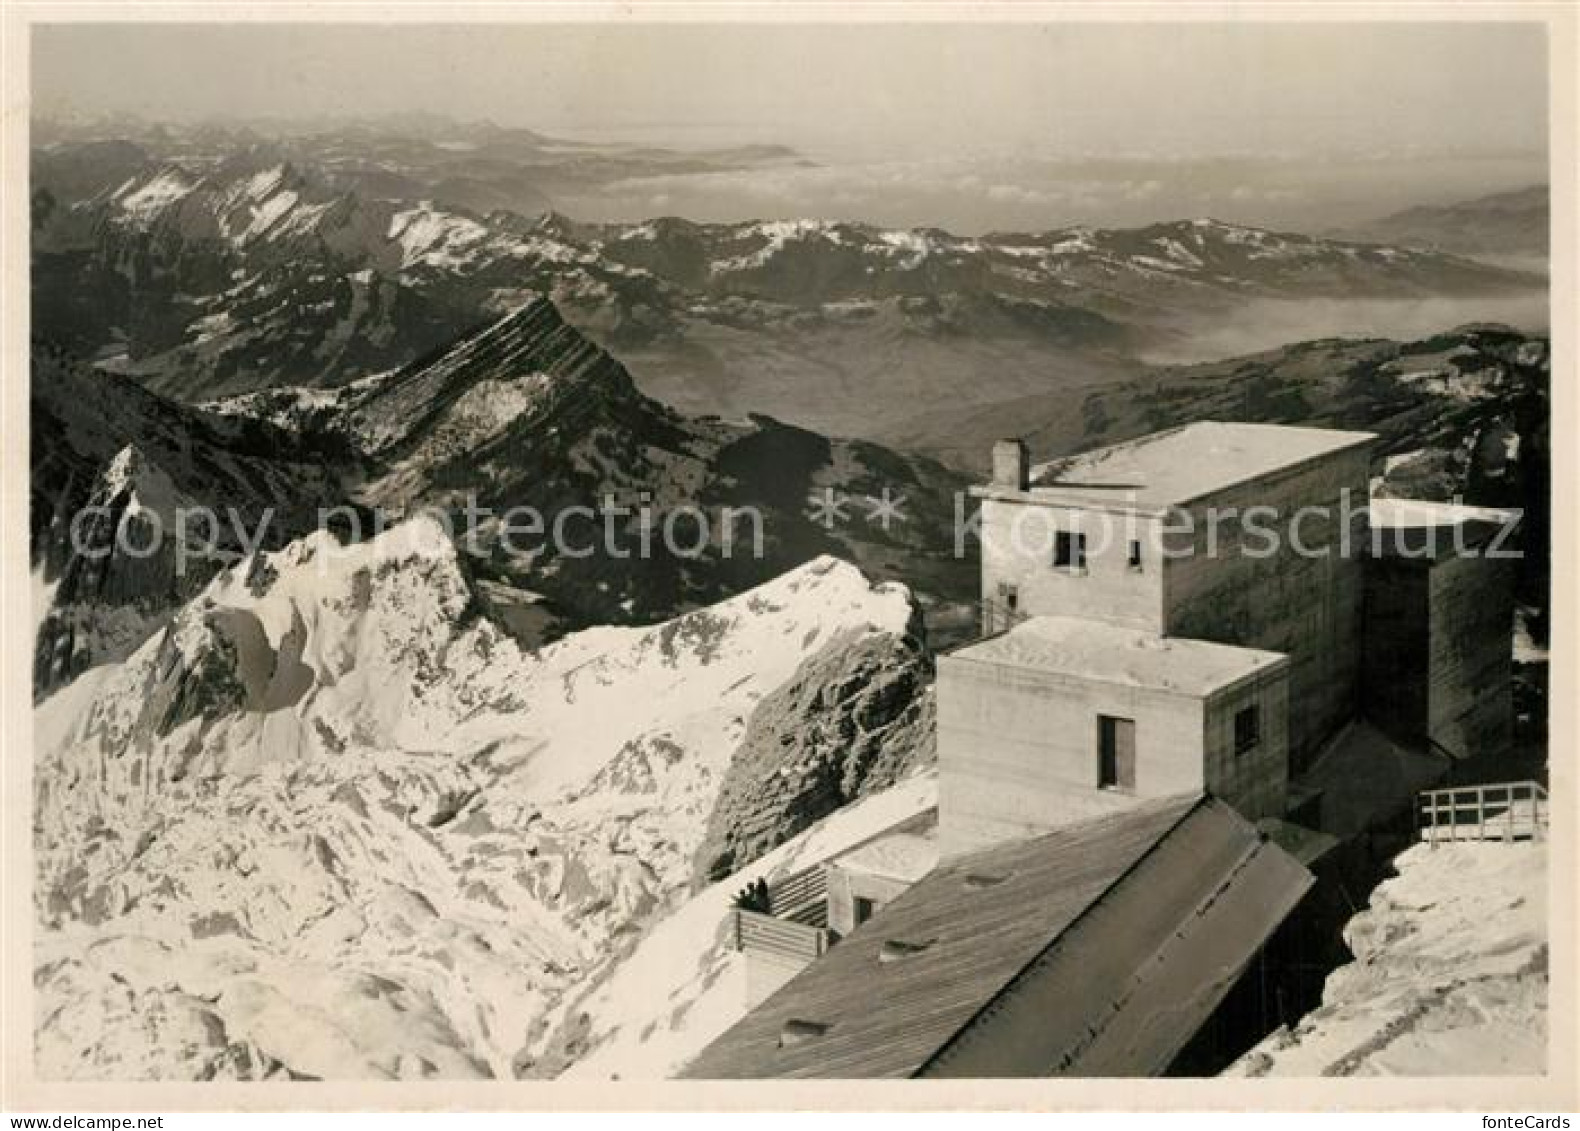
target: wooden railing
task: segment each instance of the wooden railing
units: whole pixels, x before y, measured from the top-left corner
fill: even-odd
[[[1548,823],[1548,793],[1539,782],[1522,781],[1446,788],[1421,792],[1418,803],[1418,825],[1421,839],[1430,843],[1467,840],[1513,840],[1542,838]]]
[[[825,867],[819,865],[783,878],[768,885],[768,910],[775,917],[823,927],[827,921],[827,879]]]
[[[734,937],[736,949],[764,952],[787,958],[812,961],[827,951],[829,944],[829,933],[826,928],[780,918],[754,911],[736,910],[734,914]]]

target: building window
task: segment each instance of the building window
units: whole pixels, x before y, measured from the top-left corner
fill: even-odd
[[[1243,754],[1257,746],[1260,740],[1260,723],[1258,706],[1252,705],[1238,711],[1234,717],[1234,737],[1236,754]]]
[[[854,925],[858,926],[871,918],[876,911],[874,900],[860,896],[854,898],[854,911],[853,915]]]
[[[1086,542],[1085,535],[1077,532],[1059,531],[1055,533],[1054,556],[1053,567],[1075,572],[1084,572],[1086,561]]]
[[[1128,563],[1130,570],[1138,572],[1143,569],[1142,546],[1140,540],[1131,540],[1129,544]]]
[[[1135,722],[1131,719],[1098,715],[1098,787],[1106,789],[1131,790],[1135,789]]]

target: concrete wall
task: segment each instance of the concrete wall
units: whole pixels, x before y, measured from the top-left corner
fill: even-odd
[[[1507,752],[1512,742],[1511,633],[1513,617],[1512,572],[1507,562],[1477,555],[1432,561],[1382,556],[1366,563],[1366,607],[1362,702],[1365,715],[1392,738],[1419,750],[1427,735],[1455,758]]]
[[[1428,594],[1429,571],[1424,562],[1385,557],[1367,561],[1365,568],[1364,630],[1360,697],[1363,714],[1388,736],[1413,748],[1419,748],[1428,729],[1430,615]]]
[[[1512,668],[1513,576],[1508,562],[1484,557],[1462,557],[1441,561],[1432,567],[1429,578],[1430,616],[1428,715],[1432,738],[1457,757],[1507,753],[1512,741]]]
[[[1288,789],[1288,667],[1260,674],[1252,679],[1213,694],[1204,708],[1205,781],[1208,792],[1228,802],[1246,818],[1284,817]],[[1254,706],[1260,714],[1260,738],[1255,746],[1242,752],[1236,752],[1235,717],[1239,711]]]
[[[828,928],[841,938],[855,928],[855,901],[858,897],[872,900],[875,910],[899,895],[911,885],[901,880],[848,869],[836,864],[830,864],[827,869]]]
[[[1136,797],[1165,797],[1204,789],[1204,705],[1200,699],[1178,694],[1075,679],[1044,672],[945,655],[938,662],[939,841],[944,854],[1036,834],[1123,805],[1123,795],[1115,790],[1098,790],[1098,715],[1103,714],[1135,720]]]
[[[1134,516],[988,498],[981,501],[982,598],[1000,602],[1000,586],[1007,583],[1017,588],[1019,611],[1032,615],[1072,615],[1155,631],[1161,631],[1163,569],[1158,553],[1156,520]],[[1084,531],[1088,536],[1085,572],[1075,573],[1053,566],[1054,531]],[[1130,539],[1142,542],[1142,566],[1134,570],[1128,562]]]
[[[1368,493],[1369,455],[1365,448],[1339,453],[1232,488],[1190,504],[1193,527],[1188,533],[1176,527],[1162,533],[1169,555],[1163,566],[1162,591],[1164,633],[1286,653],[1292,659],[1289,677],[1290,763],[1298,771],[1329,735],[1354,715],[1358,706],[1364,538],[1358,538],[1346,549],[1341,538],[1347,522],[1362,533]],[[1279,533],[1277,549],[1267,554],[1269,541],[1245,526],[1248,507],[1273,507],[1277,518],[1255,517],[1256,525]],[[1308,514],[1297,527],[1303,554],[1288,536],[1292,516],[1306,507],[1327,508],[1326,516]],[[1214,526],[1211,514],[1235,516]]]

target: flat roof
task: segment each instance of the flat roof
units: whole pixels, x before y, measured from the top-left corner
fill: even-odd
[[[835,859],[832,863],[850,871],[908,882],[915,882],[927,874],[938,862],[939,852],[935,825],[929,834],[901,832],[879,838]]]
[[[1125,812],[946,862],[888,904],[703,1050],[681,1074],[690,1078],[875,1078],[957,1074],[965,1066],[951,1056],[999,1023],[994,1003],[1014,996],[1022,973],[1041,961],[1060,1002],[1028,1044],[1010,1023],[997,1075],[1149,1076],[1165,1069],[1254,954],[1313,882],[1309,873],[1228,806],[1210,798],[1183,797],[1138,804]],[[1140,920],[1093,912],[1121,890],[1146,896],[1150,911]],[[1093,952],[1111,957],[1093,965]]]
[[[1305,462],[1373,442],[1374,433],[1243,422],[1200,421],[1035,466],[1030,491],[1020,492],[990,483],[979,492],[991,497],[1015,497],[1054,504],[1162,511]]]
[[[1203,696],[1258,673],[1270,671],[1287,662],[1285,654],[1147,632],[1076,617],[1035,616],[1004,632],[940,657],[940,662],[963,661],[1014,666],[1099,682]]]

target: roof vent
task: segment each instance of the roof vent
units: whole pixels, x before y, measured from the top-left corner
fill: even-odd
[[[823,1035],[829,1030],[830,1025],[826,1023],[801,1019],[791,1018],[783,1024],[778,1044],[780,1048],[790,1047]]]
[[[902,960],[920,953],[931,947],[937,939],[929,939],[919,942],[895,939],[887,940],[882,944],[879,953],[879,962],[886,963]]]
[[[1006,881],[1009,877],[1007,873],[991,873],[971,872],[964,877],[965,886],[972,889],[982,889],[994,887]]]

